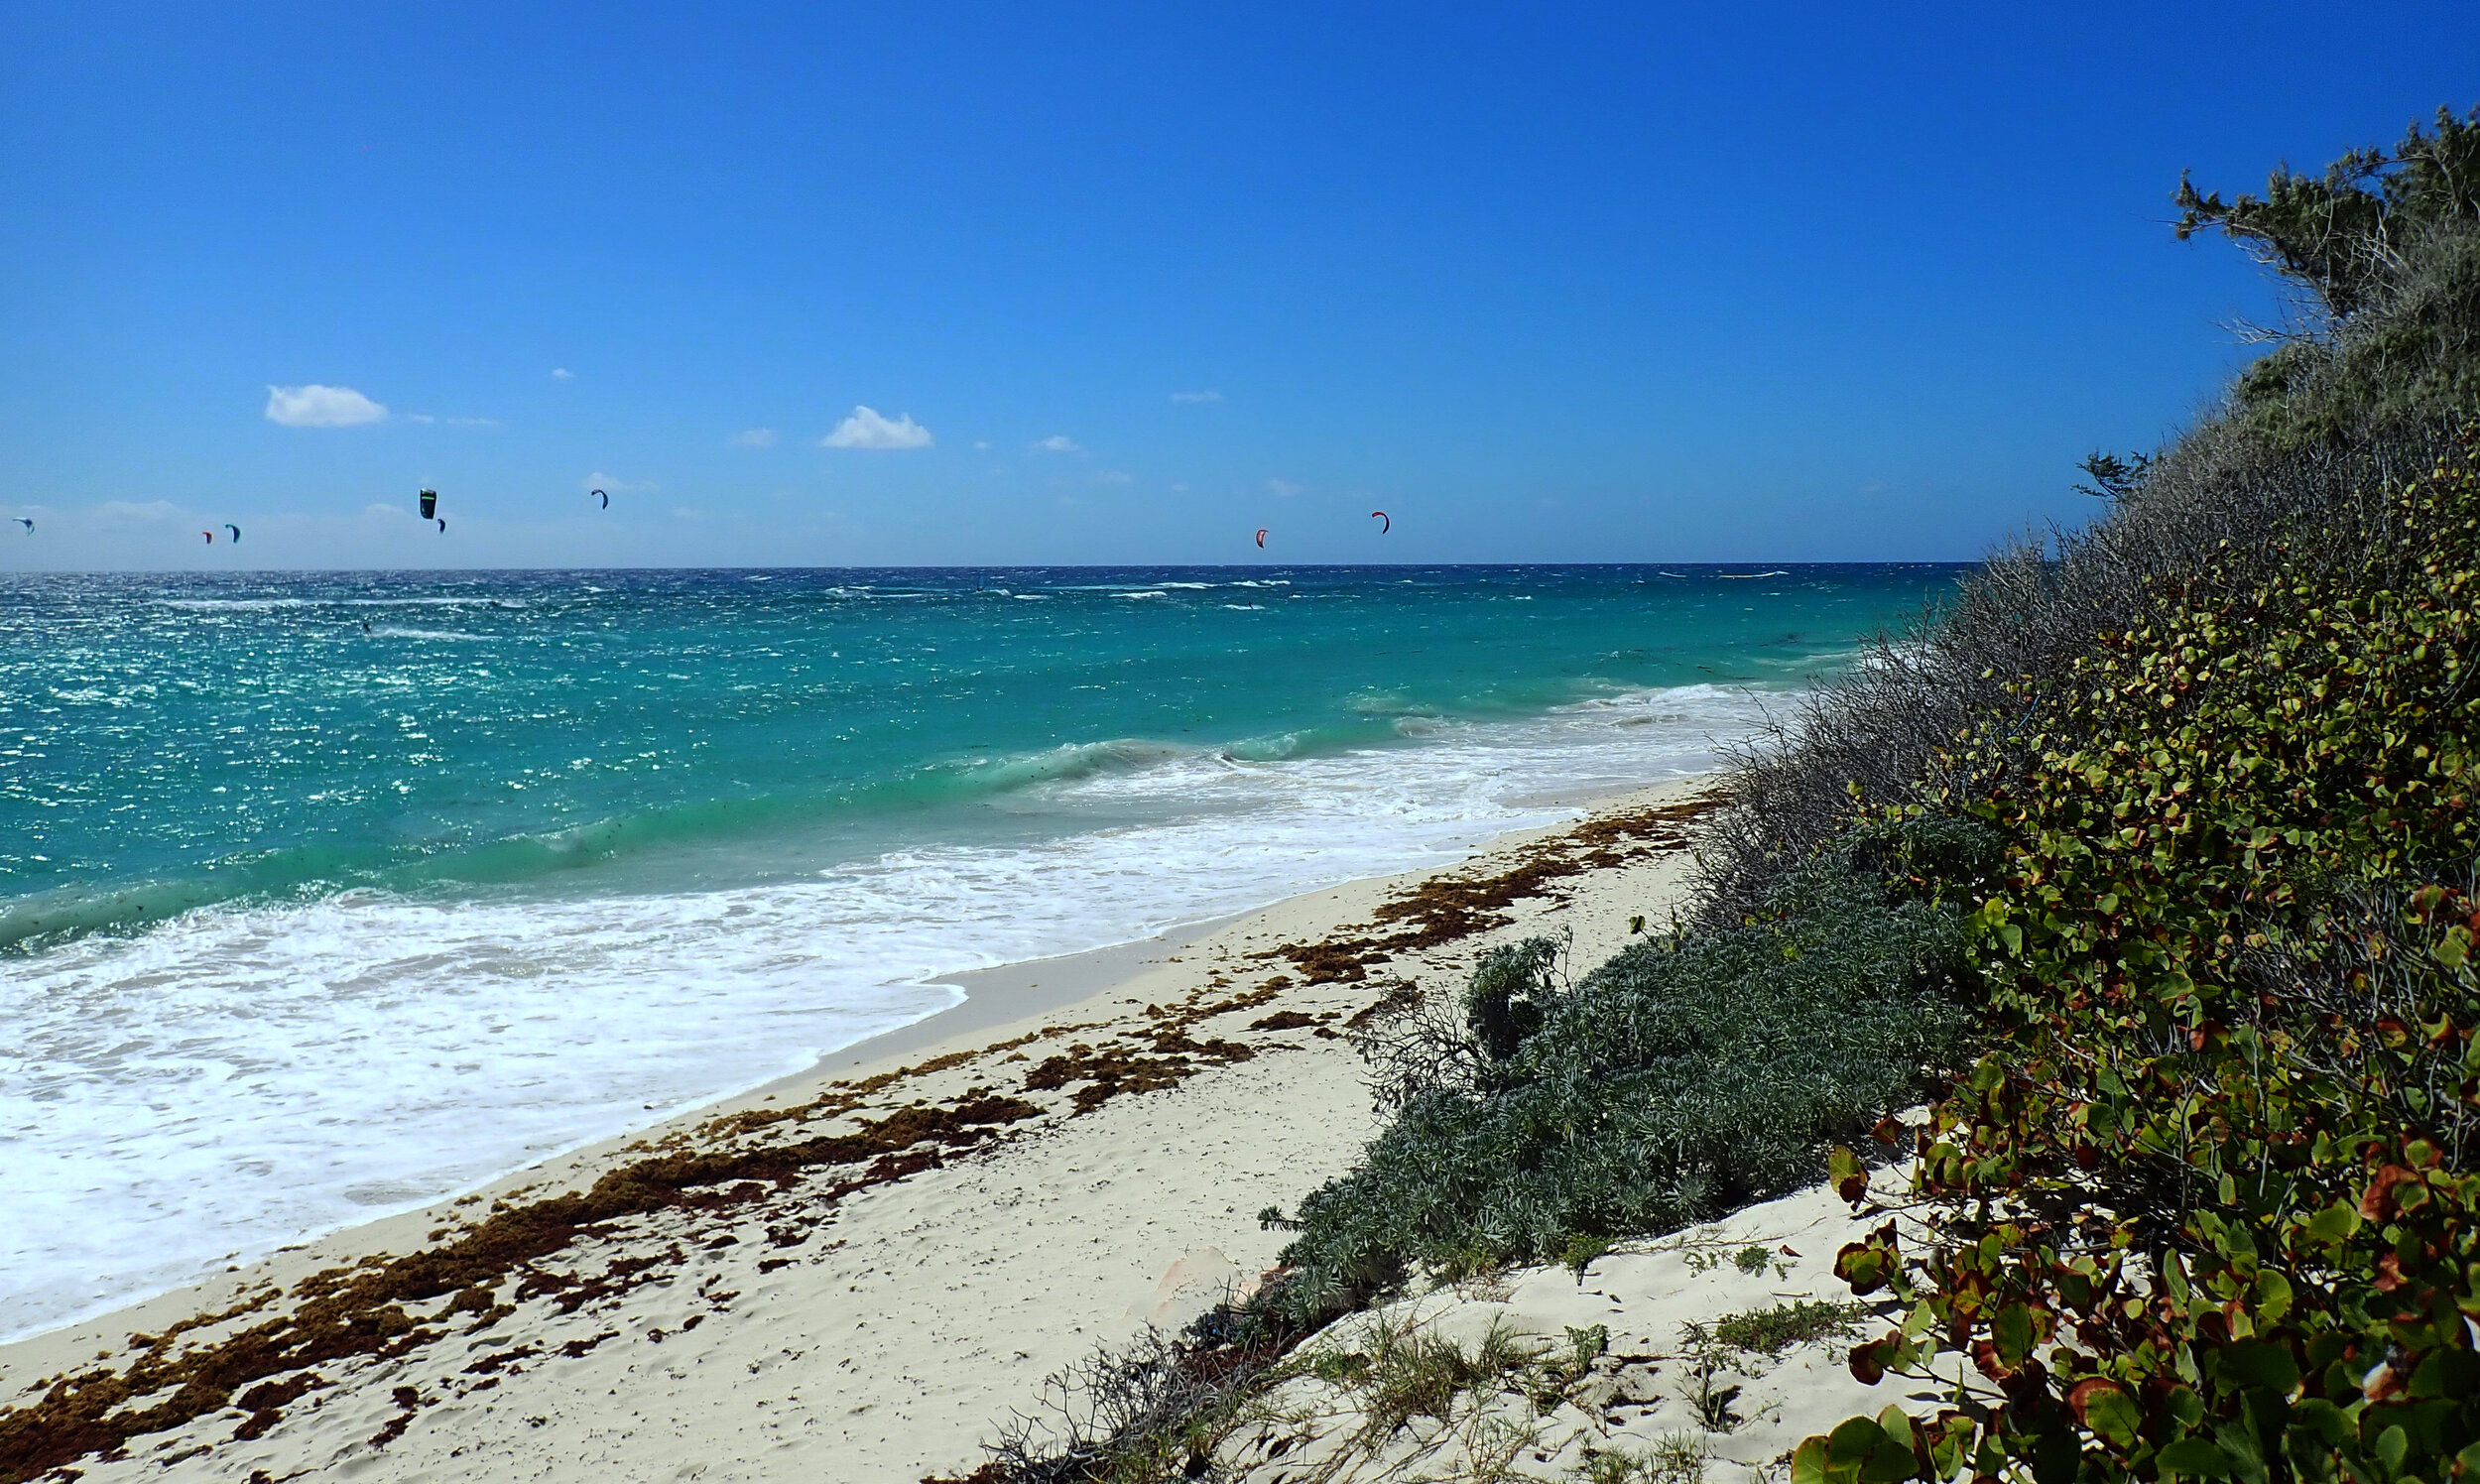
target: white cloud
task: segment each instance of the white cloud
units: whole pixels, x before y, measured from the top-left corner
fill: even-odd
[[[579,481],[579,487],[588,491],[599,489],[609,493],[640,493],[651,492],[661,489],[659,482],[652,480],[630,481],[595,470],[584,477]]]
[[[564,381],[574,379],[574,373],[566,368],[562,367],[554,367],[549,374],[552,379]]]
[[[451,417],[443,420],[446,426],[457,427],[495,428],[501,426],[498,420],[478,417]]]
[[[380,422],[388,417],[387,409],[354,389],[313,384],[287,387],[270,384],[264,417],[282,426],[302,428],[347,427]]]
[[[1064,434],[1054,434],[1047,437],[1035,440],[1030,446],[1033,450],[1057,453],[1076,453],[1084,451],[1077,443]]]
[[[1218,403],[1224,400],[1222,394],[1214,389],[1190,392],[1176,392],[1171,394],[1170,400],[1176,404],[1197,404]]]
[[[1183,493],[1188,491],[1189,485],[1184,481],[1175,481],[1168,486],[1173,492]]]
[[[426,425],[433,424],[437,421],[433,415],[416,413],[402,415],[407,421],[417,424]]]
[[[1133,482],[1133,476],[1126,472],[1117,470],[1103,470],[1094,475],[1096,482],[1111,485],[1125,485]]]
[[[1267,479],[1265,486],[1269,493],[1279,498],[1289,499],[1297,496],[1302,492],[1303,486],[1295,482],[1279,479]]]
[[[729,440],[732,446],[746,448],[765,448],[775,444],[777,436],[773,430],[766,428],[750,428],[734,433]]]
[[[978,451],[986,451],[990,449],[992,445],[989,441],[985,439],[973,441],[971,446]]]
[[[891,421],[866,405],[856,405],[852,413],[819,442],[823,447],[881,450],[907,450],[931,446],[933,440],[930,431],[905,414]]]

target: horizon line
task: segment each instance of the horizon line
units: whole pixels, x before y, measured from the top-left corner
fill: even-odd
[[[198,567],[0,568],[0,576],[62,576],[151,575],[174,576],[416,575],[621,572],[773,572],[1064,570],[1075,571],[1163,569],[1259,571],[1405,569],[1650,568],[1673,567],[1708,568],[1768,565],[1787,569],[1873,566],[1972,567],[1984,564],[1986,558],[1856,558],[1829,560],[1771,558],[1741,558],[1728,560],[1295,562],[1291,563],[1158,562],[879,563],[815,564],[681,565],[627,564],[587,566],[331,567],[210,568]]]

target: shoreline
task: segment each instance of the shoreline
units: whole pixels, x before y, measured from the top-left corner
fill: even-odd
[[[1349,1162],[1372,1127],[1344,1036],[1327,1025],[1368,1010],[1374,979],[1354,965],[1320,983],[1319,971],[1302,969],[1304,941],[1322,937],[1321,949],[1383,905],[1420,895],[1447,879],[1526,859],[1580,836],[1578,821],[1504,834],[1471,851],[1462,862],[1338,884],[1243,913],[1170,928],[1149,937],[1072,954],[967,971],[930,981],[961,988],[966,999],[954,1006],[822,1056],[805,1070],[682,1112],[650,1127],[554,1156],[460,1196],[338,1230],[291,1246],[256,1264],[0,1347],[0,1400],[24,1403],[36,1383],[105,1361],[120,1367],[179,1367],[183,1356],[297,1307],[306,1292],[333,1292],[354,1276],[378,1270],[401,1254],[467,1244],[502,1212],[529,1210],[602,1188],[606,1175],[657,1159],[761,1147],[778,1123],[834,1122],[867,1130],[929,1107],[967,1105],[975,1098],[997,1110],[986,1123],[951,1127],[927,1157],[883,1152],[835,1195],[833,1208],[797,1231],[787,1223],[713,1231],[700,1250],[721,1252],[754,1238],[797,1256],[756,1260],[757,1278],[797,1265],[814,1266],[855,1238],[841,1238],[815,1256],[800,1253],[812,1229],[853,1226],[878,1208],[894,1207],[942,1180],[1002,1175],[1022,1181],[1010,1191],[1013,1201],[1058,1204],[1067,1186],[1049,1163],[1108,1124],[1125,1143],[1112,1159],[1080,1165],[1090,1193],[1128,1178],[1122,1166],[1144,1160],[1177,1126],[1209,1143],[1243,1117],[1264,1115],[1264,1105],[1200,1117],[1213,1090],[1273,1078],[1262,1091],[1283,1090],[1277,1109],[1292,1108],[1301,1118],[1278,1117],[1247,1149],[1221,1140],[1222,1167],[1193,1165],[1179,1177],[1217,1187],[1256,1184],[1272,1203],[1289,1204]],[[1184,1239],[1145,1250],[1139,1267],[1161,1275],[1150,1285],[1127,1278],[1129,1254],[1116,1255],[1120,1302],[1093,1304],[1091,1294],[1079,1294],[1084,1312],[1065,1326],[1076,1345],[1065,1350],[1045,1315],[1060,1306],[1036,1307],[1019,1318],[1030,1330],[990,1376],[964,1387],[976,1401],[954,1403],[956,1415],[940,1419],[952,1434],[975,1436],[1010,1406],[1031,1403],[1041,1377],[1070,1360],[1104,1329],[1178,1318],[1203,1285],[1246,1282],[1280,1244],[1280,1237],[1253,1230],[1255,1205],[1235,1198],[1195,1218],[1206,1241]],[[181,1428],[131,1437],[129,1463],[144,1462],[153,1478],[171,1448],[204,1477],[240,1476],[224,1460],[258,1453],[258,1445],[316,1433],[324,1460],[369,1454],[359,1466],[394,1474],[417,1450],[406,1433],[416,1412],[392,1419],[390,1402],[376,1402],[381,1380],[415,1362],[425,1352],[420,1348],[350,1362],[350,1379],[331,1361],[310,1371],[319,1383],[287,1415],[294,1397],[271,1403],[262,1386],[258,1405],[226,1406]],[[1621,864],[1567,865],[1560,887],[1519,892],[1503,921],[1457,929],[1454,949],[1421,953],[1419,967],[1392,982],[1451,980],[1473,951],[1550,914],[1576,917],[1577,898],[1605,896],[1626,877],[1643,877],[1652,858],[1673,877],[1679,859],[1674,844]],[[665,1278],[609,1285],[609,1303],[560,1305],[560,1285],[526,1294],[531,1279],[520,1279],[517,1293],[455,1298],[465,1310],[484,1311],[495,1334],[565,1333],[577,1317],[631,1307],[674,1280]],[[615,1267],[667,1252],[666,1264],[684,1263],[680,1228],[699,1226],[682,1201],[579,1228],[558,1244],[559,1255],[619,1253]],[[478,1393],[547,1370],[591,1369],[595,1347],[614,1337],[597,1330],[563,1341],[560,1361],[540,1368],[508,1366],[488,1372],[491,1387],[447,1380],[415,1410]],[[1610,796],[1587,812],[1585,821],[1672,808],[1710,786],[1712,775],[1696,775]],[[900,1459],[901,1439],[848,1437],[856,1467],[894,1466],[885,1478],[919,1478],[922,1467],[971,1464],[954,1450]],[[931,1303],[941,1319],[989,1341],[1011,1331],[1011,1321],[986,1306],[958,1315]],[[1625,915],[1609,909],[1593,931],[1577,931],[1578,961],[1590,961],[1618,945],[1614,939],[1587,956],[1587,939],[1606,938]],[[694,1314],[673,1314],[671,1357],[682,1354],[681,1335],[722,1315],[723,1303]],[[399,1305],[417,1331],[462,1312],[452,1304]],[[527,1341],[491,1337],[462,1341],[434,1335],[427,1350],[527,1347]],[[942,1233],[927,1243],[952,1262],[972,1266],[978,1247]],[[344,1407],[348,1392],[374,1404],[369,1429],[357,1418],[335,1435],[334,1413],[364,1410]],[[1643,894],[1675,886],[1647,878],[1629,887],[1640,910],[1660,906]],[[1305,1145],[1272,1160],[1262,1157],[1266,1135]],[[294,1448],[282,1448],[261,1461],[299,1467],[311,1460]],[[1036,1058],[1071,1038],[1117,1036],[1098,1049],[1081,1040],[1045,1061]],[[1025,1077],[1023,1093],[1002,1095],[994,1072]],[[1038,1106],[1025,1100],[1038,1089],[1065,1092],[1075,1089],[1067,1107],[1054,1096]],[[243,1312],[182,1329],[198,1315],[238,1307]],[[579,1268],[562,1282],[590,1288],[601,1282]],[[426,1434],[437,1434],[447,1413],[425,1413]],[[1207,987],[1194,986],[1200,959],[1216,965]],[[656,1321],[641,1331],[652,1343],[663,1343],[668,1326]],[[1019,1257],[1043,1270],[1051,1243]],[[855,1418],[892,1403],[883,1398],[846,1411]],[[1069,1230],[1085,1230],[1085,1214],[1060,1212]],[[919,1253],[926,1244],[918,1232],[896,1248]],[[719,1341],[735,1324],[727,1320],[702,1333]],[[559,1312],[536,1315],[546,1294]],[[1154,1226],[1143,1202],[1131,1218]],[[1261,1005],[1277,1011],[1240,1026]],[[720,1293],[714,1280],[700,1288],[708,1299]],[[152,1342],[133,1350],[124,1341],[134,1335]],[[626,1395],[617,1385],[604,1387],[611,1401]],[[1249,965],[1272,958],[1277,973]],[[89,1455],[77,1465],[92,1472],[98,1461]],[[887,1169],[891,1161],[915,1163],[901,1172]],[[1186,1001],[1174,1002],[1174,985],[1186,990]],[[1010,1063],[1034,1063],[1030,1071],[1007,1069]],[[1054,1062],[1066,1067],[1044,1081]]]
[[[293,1234],[252,1256],[236,1255],[228,1274],[360,1231],[417,1217],[469,1195],[496,1190],[538,1169],[621,1147],[660,1133],[676,1123],[693,1123],[748,1100],[806,1086],[819,1076],[868,1068],[872,1064],[1068,1008],[1144,965],[1148,953],[1167,951],[1254,916],[1343,885],[1389,880],[1451,868],[1441,864],[1315,887],[1231,913],[1171,925],[1145,936],[1040,957],[943,972],[904,983],[905,988],[953,989],[963,998],[816,1055],[806,1065],[685,1101],[648,1109],[655,1116],[617,1132],[544,1150],[496,1173],[409,1204],[379,1207],[348,1221]],[[96,1324],[186,1291],[212,1288],[218,1280],[209,1274],[127,1295],[15,1334],[0,1335],[0,1354],[62,1330]],[[1629,793],[1595,790],[1569,797],[1534,796],[1517,802],[1528,806],[1591,807]],[[1561,826],[1553,824],[1502,832],[1465,848],[1466,859],[1515,839]],[[1691,774],[1644,787],[1662,788],[1711,776]]]

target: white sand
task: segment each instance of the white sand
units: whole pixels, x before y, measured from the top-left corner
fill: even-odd
[[[1853,1332],[1791,1345],[1774,1355],[1722,1349],[1699,1385],[1698,1353],[1682,1326],[1802,1302],[1853,1303],[1849,1289],[1831,1274],[1836,1252],[1901,1208],[1907,1170],[1880,1171],[1859,1213],[1823,1186],[1745,1208],[1721,1221],[1654,1242],[1627,1244],[1576,1273],[1562,1267],[1527,1269],[1406,1299],[1332,1325],[1292,1358],[1304,1369],[1320,1355],[1371,1357],[1385,1329],[1397,1340],[1441,1340],[1476,1358],[1496,1330],[1502,1351],[1541,1356],[1555,1365],[1575,1357],[1574,1333],[1602,1329],[1608,1346],[1580,1376],[1516,1372],[1468,1386],[1437,1415],[1372,1422],[1369,1384],[1331,1384],[1306,1373],[1265,1394],[1217,1451],[1218,1477],[1256,1484],[1368,1484],[1383,1480],[1467,1478],[1576,1480],[1594,1452],[1657,1465],[1651,1476],[1686,1484],[1683,1451],[1701,1458],[1701,1477],[1717,1484],[1783,1480],[1791,1450],[1848,1418],[1900,1403],[1917,1416],[1933,1414],[1943,1400],[1936,1388],[1900,1378],[1865,1387],[1845,1363],[1854,1340],[1882,1335],[1901,1315],[1886,1301],[1853,1318]],[[1710,1418],[1695,1405],[1699,1391],[1729,1398]],[[1767,1259],[1752,1272],[1733,1260],[1753,1247]]]
[[[910,1481],[975,1466],[995,1421],[1034,1401],[1044,1377],[1150,1322],[1181,1322],[1232,1282],[1266,1269],[1285,1239],[1254,1220],[1346,1169],[1374,1128],[1357,1058],[1333,1028],[1403,978],[1432,991],[1458,984],[1481,948],[1534,930],[1573,931],[1575,961],[1588,966],[1624,943],[1631,914],[1664,920],[1685,860],[1675,852],[1564,878],[1553,896],[1518,902],[1511,924],[1372,968],[1366,981],[1303,985],[1297,965],[1252,955],[1284,943],[1368,933],[1369,913],[1422,878],[1369,881],[1310,895],[1149,949],[996,971],[973,984],[973,1005],[715,1110],[557,1161],[462,1201],[341,1233],[208,1285],[0,1349],[0,1397],[23,1408],[64,1372],[136,1359],[128,1339],[249,1296],[287,1291],[319,1270],[451,1240],[500,1199],[537,1200],[656,1151],[749,1151],[986,1087],[1045,1108],[943,1165],[831,1199],[854,1166],[820,1169],[734,1205],[632,1216],[538,1262],[544,1272],[591,1281],[614,1259],[655,1260],[631,1283],[566,1314],[557,1293],[526,1299],[485,1329],[439,1300],[407,1308],[443,1335],[395,1359],[351,1358],[314,1367],[325,1385],[284,1405],[260,1436],[236,1441],[239,1407],[132,1439],[124,1458],[76,1460],[88,1480],[335,1476],[362,1479]],[[1075,1114],[1070,1087],[1024,1091],[1026,1072],[1070,1046],[1140,1048],[1174,1024],[1196,1044],[1240,1044],[1252,1053],[1156,1090],[1126,1092]],[[724,1114],[795,1106],[934,1057],[935,1067],[878,1081],[849,1113],[761,1129],[731,1128]],[[1557,829],[1509,837],[1452,874],[1486,877],[1549,850],[1586,849]],[[287,1311],[279,1298],[249,1315],[196,1328],[165,1348],[172,1355]],[[1677,784],[1607,802],[1604,815],[1685,796]],[[1193,1011],[1281,980],[1262,1002],[1195,1020]],[[1321,1020],[1315,1029],[1250,1030],[1277,1012]]]

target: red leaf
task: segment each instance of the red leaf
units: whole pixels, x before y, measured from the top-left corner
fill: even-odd
[[[1994,1343],[1986,1338],[1973,1342],[1970,1352],[1977,1368],[1994,1380],[2002,1382],[2015,1374],[2015,1369],[2006,1365],[2000,1357]]]
[[[2360,1203],[2359,1210],[2363,1218],[2374,1221],[2388,1221],[2395,1215],[2397,1207],[2393,1191],[2395,1186],[2405,1181],[2418,1179],[2417,1173],[2401,1165],[2387,1165],[2377,1171]]]

